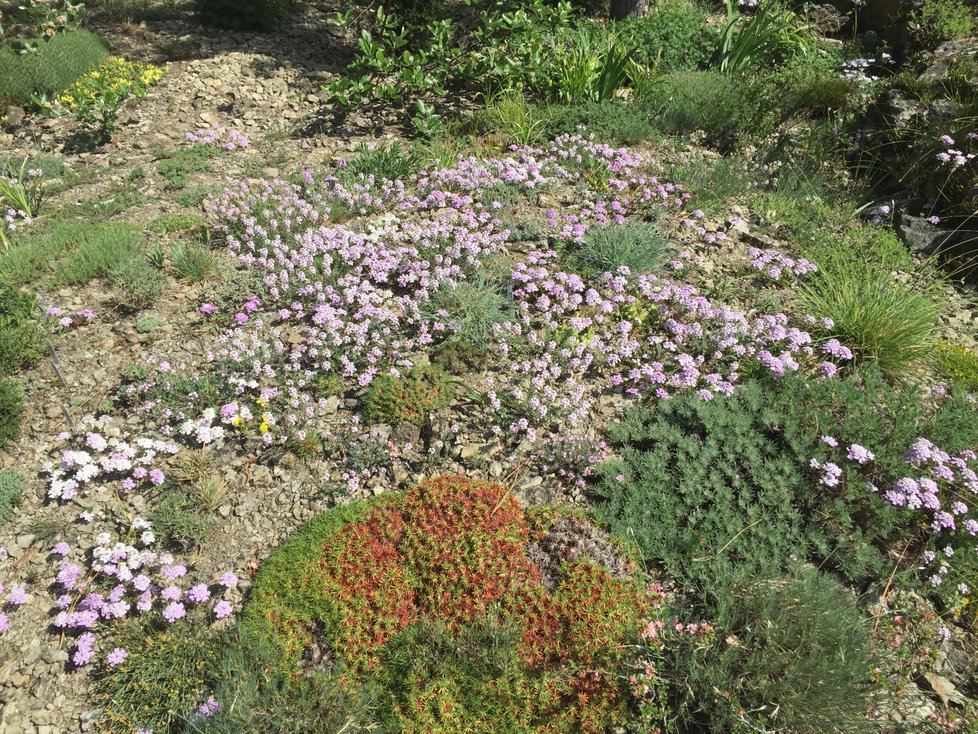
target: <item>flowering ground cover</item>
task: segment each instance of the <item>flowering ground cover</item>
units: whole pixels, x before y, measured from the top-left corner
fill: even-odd
[[[0,531],[0,729],[17,733],[382,732],[500,733],[970,732],[978,718],[978,393],[966,286],[908,250],[889,227],[915,197],[865,206],[843,163],[815,156],[828,125],[844,131],[881,92],[893,57],[882,47],[845,55],[807,30],[790,10],[762,0],[706,9],[670,0],[643,19],[597,25],[567,4],[526,3],[497,19],[483,0],[470,5],[479,50],[449,51],[458,20],[412,5],[403,37],[384,13],[334,19],[368,28],[353,66],[370,74],[327,85],[327,98],[398,97],[392,80],[404,81],[417,139],[380,142],[375,134],[327,135],[322,118],[293,131],[272,128],[273,114],[241,109],[255,89],[294,104],[288,83],[322,79],[305,66],[254,53],[230,75],[196,87],[192,75],[221,57],[178,38],[154,57],[117,35],[110,60],[87,68],[52,97],[98,133],[78,157],[79,127],[66,117],[46,122],[82,176],[33,150],[0,169]],[[926,143],[932,175],[946,179],[927,212],[934,228],[963,202],[974,167],[973,135],[956,124]],[[431,73],[451,90],[483,88],[465,76],[491,62],[500,42],[512,50],[490,76],[510,86],[455,122],[418,80]],[[38,16],[58,39],[76,32],[78,7]]]

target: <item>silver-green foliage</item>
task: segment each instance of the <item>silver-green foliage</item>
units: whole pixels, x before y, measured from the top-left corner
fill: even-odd
[[[21,499],[23,487],[23,476],[15,469],[7,469],[0,472],[0,524],[4,523],[7,519],[13,507],[17,505]]]

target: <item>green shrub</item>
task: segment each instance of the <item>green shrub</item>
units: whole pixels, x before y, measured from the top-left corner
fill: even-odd
[[[657,83],[645,90],[643,95],[655,112],[654,122],[666,132],[676,134],[688,134],[698,130],[704,131],[713,143],[722,146],[728,145],[751,122],[745,89],[737,79],[714,71],[687,71],[669,73],[657,78]]]
[[[630,102],[612,100],[600,102],[584,102],[573,105],[556,105],[545,108],[540,113],[545,121],[545,137],[553,138],[563,134],[575,134],[583,126],[598,139],[613,144],[624,144],[631,145],[660,138],[661,134],[652,123],[653,113],[651,107],[641,99]]]
[[[18,505],[21,499],[23,488],[23,476],[15,469],[7,469],[0,472],[0,525],[6,522],[12,509]],[[0,383],[0,403],[2,403],[2,383]]]
[[[953,384],[960,384],[969,390],[978,391],[978,352],[974,349],[970,349],[962,344],[945,340],[940,340],[937,345],[936,358],[938,370],[941,377]]]
[[[58,283],[73,285],[84,284],[97,277],[105,277],[124,261],[141,257],[144,244],[144,237],[140,229],[132,225],[120,223],[102,223],[93,225],[76,225],[75,238],[77,249],[55,270],[55,278]]]
[[[376,378],[372,381],[363,398],[364,418],[371,424],[387,424],[394,425],[404,422],[410,422],[420,426],[425,425],[431,412],[448,407],[455,393],[455,385],[451,377],[440,368],[432,365],[411,368],[404,371],[399,377],[384,375]]]
[[[106,46],[93,34],[81,29],[63,33],[57,33],[50,38],[39,42],[36,52],[18,54],[7,48],[0,47],[0,99],[8,99],[23,103],[30,102],[32,94],[54,95],[65,90],[80,77],[98,65],[107,55]]]
[[[852,350],[857,363],[875,362],[889,379],[905,382],[917,376],[932,359],[938,335],[940,311],[931,288],[916,292],[894,279],[888,270],[874,263],[854,261],[837,253],[818,263],[821,270],[799,286],[798,294],[805,311],[820,319],[829,317],[835,325],[823,331],[826,338],[837,338]]]
[[[612,432],[612,438],[621,445],[622,463],[613,461],[603,468],[595,516],[619,537],[633,537],[646,560],[659,564],[672,577],[705,591],[735,572],[749,574],[778,573],[792,555],[805,559],[830,541],[818,527],[809,527],[805,519],[809,508],[810,482],[805,464],[797,455],[814,443],[801,427],[764,399],[765,388],[754,382],[739,387],[732,397],[705,402],[694,396],[679,396],[662,403],[654,414],[644,409],[632,409]],[[793,451],[790,442],[797,443],[800,451]]]
[[[36,320],[34,295],[9,288],[0,287],[0,377],[13,374],[23,368],[33,366],[44,354],[44,340]]]
[[[195,723],[194,732],[206,734],[336,734],[345,730],[351,733],[369,731],[372,720],[373,703],[365,691],[352,692],[337,679],[316,668],[317,663],[327,668],[329,661],[310,661],[309,674],[299,677],[283,676],[274,672],[275,658],[267,643],[236,628],[221,638],[221,655],[208,671],[215,698],[220,702],[232,702],[217,716]]]
[[[830,577],[806,567],[787,577],[744,579],[714,590],[716,636],[708,646],[693,640],[667,645],[670,691],[675,697],[674,712],[685,730],[723,734],[733,731],[789,731],[801,734],[860,734],[879,730],[869,718],[873,682],[870,626],[856,607],[855,596]]]
[[[919,45],[926,49],[935,49],[944,41],[966,37],[976,26],[976,16],[974,10],[961,0],[925,0],[914,9],[909,26],[910,34]]]
[[[205,22],[222,27],[239,30],[270,31],[279,26],[284,19],[291,4],[291,0],[254,0],[244,3],[234,0],[196,0],[198,11]]]
[[[446,315],[439,317],[442,321],[449,320],[455,324],[455,337],[478,347],[485,347],[492,338],[492,327],[509,319],[512,312],[510,300],[504,291],[502,284],[481,278],[473,281],[462,281],[452,285],[442,286],[432,294],[431,298],[424,306],[424,312],[434,317],[439,312],[443,311]]]
[[[623,21],[615,22],[612,27],[633,50],[636,60],[649,67],[657,65],[666,71],[699,69],[709,62],[717,42],[717,30],[707,24],[708,12],[701,6],[692,0],[668,0],[654,4],[654,9],[645,17],[633,16]]]
[[[202,703],[202,695],[206,689],[206,673],[216,661],[219,653],[216,637],[206,626],[186,621],[177,622],[160,629],[142,620],[131,620],[118,625],[106,645],[107,651],[119,646],[129,653],[123,663],[103,671],[96,684],[104,714],[103,731],[122,734],[131,732],[140,727],[166,732],[186,719]]]
[[[162,291],[163,284],[159,273],[145,258],[127,258],[111,266],[106,274],[113,287],[113,300],[126,311],[138,311],[152,306],[158,299]]]
[[[654,413],[644,408],[632,408],[610,436],[620,446],[619,457],[601,468],[602,481],[597,486],[597,517],[619,536],[633,537],[646,559],[663,567],[671,576],[704,591],[735,575],[779,574],[790,557],[812,561],[860,585],[893,569],[885,554],[915,537],[921,527],[913,514],[887,504],[869,485],[885,488],[907,474],[903,453],[920,436],[953,453],[978,445],[978,423],[965,391],[958,389],[936,403],[920,390],[890,386],[873,364],[845,378],[817,380],[789,373],[775,383],[753,379],[739,386],[731,397],[704,402],[694,396],[679,396],[659,405]],[[820,484],[809,463],[812,458],[836,463],[844,470],[838,483],[831,486]],[[862,444],[876,455],[865,467],[845,459],[846,446]],[[840,448],[831,448],[820,439],[824,435],[836,438]]]
[[[571,253],[572,260],[583,267],[584,272],[591,273],[616,272],[619,267],[626,266],[635,274],[659,271],[674,251],[667,240],[658,233],[653,225],[643,222],[631,221],[624,223],[590,227],[585,235],[584,242]]]

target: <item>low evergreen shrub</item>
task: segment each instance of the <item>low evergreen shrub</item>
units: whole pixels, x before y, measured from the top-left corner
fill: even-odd
[[[869,716],[873,685],[870,625],[857,608],[854,595],[829,576],[811,568],[802,568],[785,577],[743,579],[713,590],[715,636],[708,645],[693,639],[672,641],[665,647],[674,714],[681,725],[680,730],[724,734],[734,731],[789,731],[801,734],[867,734],[879,729]]]
[[[450,375],[437,366],[412,367],[399,376],[385,375],[375,378],[363,397],[363,409],[365,420],[371,424],[386,424],[395,425],[405,421],[421,426],[426,424],[430,413],[449,406],[455,392],[455,385]]]

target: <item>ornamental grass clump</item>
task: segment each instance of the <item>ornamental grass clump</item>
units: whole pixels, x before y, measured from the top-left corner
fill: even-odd
[[[836,260],[821,263],[822,269],[799,288],[798,295],[807,312],[825,321],[824,338],[836,338],[852,350],[856,363],[875,362],[887,377],[897,382],[908,382],[921,374],[922,369],[932,361],[938,336],[940,309],[936,302],[934,289],[924,286],[924,290],[914,290],[893,278],[889,272],[871,263]]]
[[[652,614],[647,595],[629,580],[617,578],[586,559],[565,563],[554,591],[543,588],[539,568],[526,557],[530,542],[547,534],[547,520],[528,518],[511,492],[499,485],[443,476],[372,503],[337,508],[303,529],[270,558],[257,577],[244,623],[247,632],[270,641],[277,651],[277,668],[286,674],[301,669],[311,649],[328,646],[334,658],[319,669],[320,676],[343,672],[349,687],[375,691],[383,703],[374,714],[385,726],[400,731],[600,732],[624,715],[627,702],[620,674],[627,652],[624,643],[637,633],[642,615]]]

